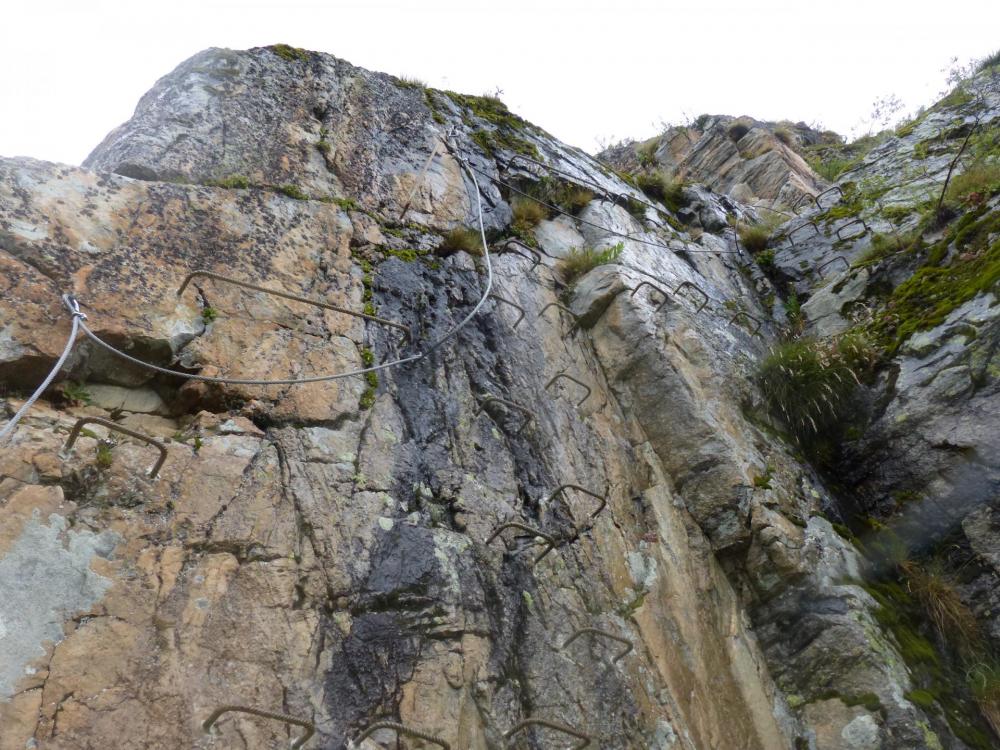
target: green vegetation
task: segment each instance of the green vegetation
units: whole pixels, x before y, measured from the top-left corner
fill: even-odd
[[[418,78],[409,76],[401,76],[396,79],[396,83],[400,88],[409,89],[417,89],[422,90],[427,88],[427,84]]]
[[[291,184],[276,185],[274,189],[288,197],[297,200],[309,200],[309,196],[302,191],[298,186]]]
[[[993,53],[985,57],[977,63],[976,70],[978,72],[982,72],[996,66],[1000,65],[1000,50],[998,50]]]
[[[804,319],[801,312],[801,306],[796,292],[791,292],[783,303],[784,310],[789,323],[793,329],[797,331],[803,327],[804,323]]]
[[[658,142],[654,139],[636,149],[636,155],[640,166],[647,167],[653,167],[657,164],[656,153]]]
[[[664,172],[658,172],[642,173],[636,176],[637,187],[650,198],[661,202],[671,211],[676,212],[688,204],[684,194],[685,183],[681,180],[668,177]]]
[[[86,389],[83,383],[68,382],[63,385],[62,390],[63,397],[69,405],[90,405],[92,401],[91,395]]]
[[[95,464],[100,470],[105,470],[111,467],[113,463],[113,454],[111,445],[104,441],[99,441],[96,446]]]
[[[207,306],[202,309],[202,319],[204,323],[208,324],[214,321],[218,318],[219,313],[216,309],[210,306]]]
[[[472,255],[483,255],[482,239],[479,231],[466,227],[458,226],[445,234],[442,241],[437,248],[436,253],[444,255],[449,255],[455,252],[464,251]]]
[[[770,489],[771,485],[771,481],[773,474],[773,467],[769,464],[768,464],[763,474],[754,477],[753,481],[753,485],[755,488],[766,489]]]
[[[526,185],[523,189],[528,195],[537,200],[554,206],[572,215],[576,215],[593,200],[594,196],[592,192],[577,185],[551,177],[543,177]],[[545,209],[544,205],[539,207]]]
[[[1000,191],[1000,161],[976,161],[962,173],[952,178],[949,184],[945,199],[955,202],[965,202],[975,195],[979,199],[973,202],[980,202]]]
[[[963,603],[956,590],[955,583],[945,572],[939,563],[933,562],[925,567],[908,560],[899,564],[899,570],[906,579],[908,590],[920,603],[926,615],[942,640],[948,641],[962,653],[966,653],[981,639],[978,624],[973,612]]]
[[[770,239],[770,231],[765,225],[746,225],[738,228],[738,233],[740,241],[749,253],[756,255],[766,250]]]
[[[499,98],[492,96],[478,96],[466,95],[451,91],[442,92],[462,110],[463,121],[470,127],[477,127],[471,116],[484,120],[493,126],[492,130],[477,128],[472,135],[474,141],[488,154],[493,154],[496,150],[505,149],[536,158],[540,157],[536,147],[521,135],[531,126],[521,118],[511,112]]]
[[[927,159],[929,155],[930,142],[928,139],[915,144],[913,152],[913,158],[919,160],[923,160]]]
[[[774,130],[774,135],[777,140],[785,145],[790,147],[794,145],[795,141],[794,133],[788,127],[779,127]]]
[[[603,249],[585,248],[574,248],[559,262],[558,266],[567,284],[573,281],[598,266],[615,262],[624,249],[624,244],[620,242],[612,247]]]
[[[268,47],[270,51],[288,61],[308,61],[310,58],[310,52],[307,50],[290,46],[286,44],[276,44]]]
[[[775,251],[770,249],[759,252],[755,256],[755,262],[763,269],[773,269],[775,266]]]
[[[835,448],[835,443],[841,439],[854,410],[855,389],[876,362],[876,352],[866,339],[856,334],[849,334],[827,341],[804,339],[791,341],[777,345],[759,367],[757,378],[763,397],[772,415],[783,422],[800,445],[817,457],[823,458]]]
[[[528,233],[543,220],[548,219],[548,210],[538,202],[521,196],[515,196],[511,201],[513,215],[512,228],[517,236]]]
[[[206,183],[207,185],[227,189],[248,189],[252,186],[249,178],[243,175],[232,175],[216,180],[211,180]]]

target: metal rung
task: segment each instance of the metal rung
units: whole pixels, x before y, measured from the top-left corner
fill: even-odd
[[[513,307],[518,310],[520,314],[517,320],[513,323],[512,328],[516,329],[519,323],[524,319],[526,312],[523,307],[516,303],[500,296],[495,293],[491,293],[490,297],[495,300]]]
[[[485,399],[477,406],[475,413],[477,415],[483,411],[489,403],[499,403],[513,409],[517,410],[526,415],[525,420],[514,434],[519,435],[529,423],[533,422],[534,416],[532,411],[521,405],[503,398],[492,395],[487,395]]]
[[[564,651],[571,643],[584,634],[590,634],[599,635],[623,644],[626,647],[612,659],[612,663],[616,663],[633,650],[633,645],[631,641],[601,629],[590,627],[585,627],[574,631],[559,649]]]
[[[550,536],[528,525],[517,522],[507,522],[498,527],[485,542],[487,546],[506,529],[511,528],[522,530],[544,540],[546,545],[540,554],[534,559],[533,564],[537,564],[542,559],[555,547],[555,540]]]
[[[747,312],[740,310],[738,310],[729,321],[730,324],[735,323],[737,319],[741,316],[750,321],[757,324],[752,332],[751,330],[751,335],[755,335],[759,333],[762,323],[759,319]]]
[[[630,297],[633,297],[643,286],[647,286],[653,289],[664,297],[664,300],[655,308],[654,312],[658,312],[669,300],[669,295],[663,289],[648,281],[643,280],[635,287],[631,291]]]
[[[869,228],[864,220],[860,218],[856,218],[837,229],[836,233],[838,240],[847,240],[856,238],[862,236],[868,232]],[[840,234],[843,230],[857,224],[862,225],[862,230],[861,232],[844,237]]]
[[[586,488],[575,484],[563,484],[556,488],[546,499],[542,504],[546,504],[554,500],[557,495],[568,489],[575,489],[597,499],[600,503],[597,509],[590,514],[590,518],[594,518],[607,506],[607,496],[597,494]]]
[[[688,288],[693,290],[702,296],[705,299],[696,311],[696,314],[701,312],[708,304],[710,300],[709,296],[696,284],[690,281],[684,280],[676,288],[674,292],[675,295],[679,295],[682,289]]]
[[[817,273],[822,275],[825,268],[838,261],[843,263],[845,270],[850,271],[850,265],[847,259],[843,256],[836,256],[821,264],[817,269]]]
[[[801,230],[807,227],[811,227],[813,230],[813,234],[817,235],[820,234],[820,230],[817,224],[813,221],[808,221],[792,229],[786,234],[786,237],[790,243],[794,245],[793,235],[794,235]]]
[[[205,270],[194,270],[185,277],[176,294],[179,298],[192,280],[196,277],[202,277],[232,284],[241,287],[344,314],[360,318],[401,330],[408,341],[412,340],[410,329],[406,326],[380,317],[350,310],[324,302],[257,285]]]
[[[439,737],[409,727],[400,723],[392,721],[380,721],[368,726],[356,741],[358,745],[375,732],[381,729],[392,729],[399,735],[405,735],[421,739],[439,746],[446,750],[450,750],[450,744]],[[356,747],[356,743],[352,741],[348,747],[352,748]]]
[[[62,450],[69,452],[72,448],[80,434],[84,424],[95,424],[132,437],[151,445],[159,450],[161,456],[149,471],[148,478],[155,478],[167,457],[167,449],[164,444],[153,438],[125,427],[115,422],[97,417],[84,417],[77,420]]]
[[[813,199],[817,207],[821,209],[829,208],[829,206],[823,206],[820,201],[823,196],[834,191],[835,191],[839,194],[837,203],[842,199],[844,194],[842,188],[838,185],[834,185],[813,197]]]
[[[551,302],[542,308],[536,318],[541,318],[548,309],[552,307],[556,307],[559,310],[571,316],[574,322],[573,326],[568,330],[566,335],[572,334],[577,328],[579,321],[578,316],[569,309],[558,302]]]
[[[793,213],[797,216],[799,215],[799,208],[802,208],[803,203],[807,203],[814,198],[807,193],[803,193],[792,205],[791,208]]]
[[[567,379],[583,387],[587,392],[585,396],[576,404],[578,407],[588,399],[592,392],[591,388],[577,379],[564,373],[559,373],[548,382],[545,387],[545,390],[548,390],[550,386],[554,384],[558,379],[563,378]]]
[[[509,238],[501,245],[494,246],[494,250],[499,253],[512,253],[528,259],[532,262],[531,270],[541,263],[542,259],[541,255],[536,249],[532,248],[521,240],[514,238]],[[526,255],[524,251],[527,251],[531,255]]]
[[[285,723],[303,727],[306,731],[303,736],[293,741],[290,747],[294,750],[302,747],[315,733],[315,727],[312,722],[283,714],[243,706],[229,705],[224,705],[214,711],[202,724],[203,731],[207,734],[221,715],[228,712],[239,712],[246,713],[264,718],[274,719]]]
[[[543,719],[530,718],[521,722],[503,735],[504,739],[508,740],[514,735],[530,726],[541,726],[552,729],[582,740],[580,744],[575,745],[571,750],[581,750],[590,746],[593,740],[592,736],[575,729]]]

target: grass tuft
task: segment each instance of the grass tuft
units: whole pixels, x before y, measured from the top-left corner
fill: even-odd
[[[615,262],[625,248],[622,242],[606,249],[584,248],[574,248],[559,262],[558,266],[567,284],[577,279],[598,266]]]
[[[455,227],[444,235],[442,242],[437,249],[437,254],[448,255],[461,251],[480,256],[483,255],[482,240],[479,232],[469,227]]]

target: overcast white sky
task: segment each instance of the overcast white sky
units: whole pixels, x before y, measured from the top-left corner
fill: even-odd
[[[846,134],[868,115],[875,97],[894,92],[912,109],[931,102],[944,85],[942,72],[951,57],[977,58],[1000,48],[1000,3],[995,0],[769,0],[654,2],[647,0],[368,0],[242,0],[4,0],[0,38],[0,156],[25,155],[77,165],[110,129],[129,118],[140,96],[184,59],[209,46],[244,48],[281,42],[326,52],[371,69],[420,78],[431,85],[475,94],[502,88],[502,98],[515,111],[564,140],[592,151],[599,139],[651,136],[660,121],[679,122],[704,112],[817,122]]]

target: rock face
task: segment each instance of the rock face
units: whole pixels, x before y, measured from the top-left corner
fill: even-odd
[[[597,157],[621,170],[632,172],[649,167],[662,171],[669,177],[702,184],[714,191],[731,197],[745,204],[788,207],[817,194],[826,187],[825,181],[816,175],[800,154],[801,147],[829,141],[836,138],[835,134],[815,131],[804,124],[763,122],[753,118],[703,115],[690,126],[672,126],[655,138],[639,143],[618,144]]]
[[[81,169],[23,159],[0,160],[0,374],[9,415],[53,366],[71,327],[59,294],[76,294],[96,336],[140,359],[182,373],[255,380],[305,378],[406,359],[369,375],[296,385],[210,384],[152,372],[80,338],[62,377],[0,450],[0,748],[279,747],[301,729],[245,713],[225,713],[210,735],[200,725],[218,707],[234,704],[298,717],[316,725],[307,747],[344,748],[376,720],[392,719],[463,749],[496,747],[524,719],[541,719],[581,730],[600,748],[961,748],[969,746],[913,690],[903,644],[876,619],[880,604],[860,582],[871,566],[825,517],[839,508],[824,479],[753,416],[753,373],[780,333],[766,300],[777,291],[725,229],[727,217],[753,214],[704,188],[696,188],[700,231],[693,232],[600,164],[513,116],[496,100],[431,91],[318,54],[280,46],[246,51],[208,50],[185,62],[142,99],[133,119],[110,134]],[[557,179],[590,191],[577,210],[524,227],[509,184],[529,192]],[[92,424],[66,452],[66,432],[86,416],[110,419],[164,442],[168,458],[156,479],[147,477],[155,449]],[[454,227],[479,225],[476,180],[485,228],[500,250],[512,235],[535,246],[484,258],[477,244],[456,245]],[[571,281],[559,259],[579,249],[618,246],[610,258]],[[953,348],[934,358],[950,393],[963,398],[965,354]],[[318,307],[199,276],[178,296],[186,275],[199,269],[327,304]],[[945,349],[969,320],[990,319],[993,308],[977,297],[938,336]],[[551,747],[567,738],[539,725],[516,734],[521,747]],[[989,516],[969,516],[970,540],[995,552]],[[361,743],[362,748],[396,747],[393,730],[382,728]],[[439,348],[482,298],[490,273],[494,296]],[[336,311],[331,305],[407,326],[408,331]],[[995,408],[995,390],[983,389],[976,409]],[[997,435],[980,422],[983,450]],[[400,747],[433,746],[409,736]]]

